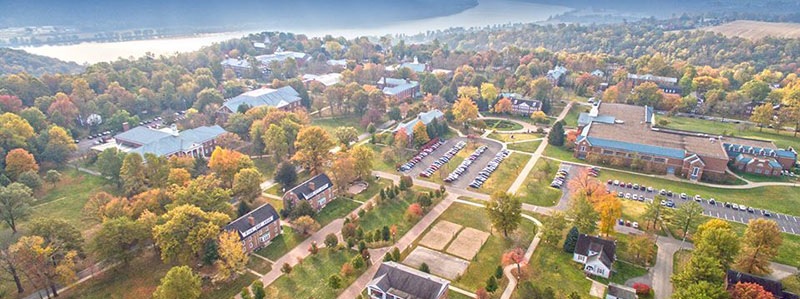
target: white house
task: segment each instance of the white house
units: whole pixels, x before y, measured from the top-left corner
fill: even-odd
[[[446,299],[448,296],[448,290],[450,282],[427,273],[393,262],[383,262],[372,279],[367,286],[367,294],[370,299]]]
[[[589,236],[585,234],[581,234],[578,239],[574,253],[573,260],[584,265],[584,271],[590,274],[607,278],[611,277],[612,267],[615,260],[616,245],[614,241],[606,240],[597,237]]]

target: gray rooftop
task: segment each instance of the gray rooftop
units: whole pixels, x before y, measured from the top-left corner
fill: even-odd
[[[213,126],[205,126],[187,130],[174,134],[166,131],[170,129],[158,130],[140,126],[119,134],[114,137],[119,141],[140,145],[129,152],[142,155],[149,153],[161,156],[171,155],[180,151],[187,151],[198,145],[209,141],[226,132],[222,127],[215,125]]]
[[[406,266],[393,262],[384,262],[379,268],[369,285],[402,297],[408,299],[436,299],[446,292],[449,286],[449,281],[434,276]]]
[[[290,86],[287,86],[276,89],[263,88],[246,92],[233,98],[226,100],[223,104],[223,106],[232,112],[236,112],[241,105],[248,105],[250,108],[263,106],[267,106],[279,108],[301,100],[299,93]]]

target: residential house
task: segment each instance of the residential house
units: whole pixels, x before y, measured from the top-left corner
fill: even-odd
[[[619,285],[611,282],[608,286],[606,295],[605,299],[638,299],[638,295],[634,289],[623,285]]]
[[[222,106],[217,112],[218,116],[222,117],[222,122],[226,119],[228,115],[238,112],[240,106],[244,105],[249,109],[264,106],[272,107],[287,111],[302,107],[300,95],[295,89],[290,86],[286,86],[277,89],[263,88],[249,91],[230,99],[225,100]]]
[[[254,251],[267,246],[275,238],[281,234],[280,216],[270,204],[265,204],[232,221],[224,227],[224,230],[237,232],[243,245],[244,250],[249,254]]]
[[[318,75],[310,74],[306,74],[302,76],[303,82],[307,87],[310,82],[314,81],[318,82],[324,86],[327,87],[340,83],[342,75],[338,73],[327,73],[329,74]]]
[[[581,113],[578,120],[579,134],[576,141],[575,157],[600,162],[625,166],[637,161],[653,172],[676,174],[691,180],[705,179],[712,181],[719,181],[725,179],[729,161],[736,168],[745,172],[770,175],[780,174],[780,170],[790,169],[797,159],[797,153],[792,149],[779,149],[770,141],[732,137],[710,136],[706,134],[665,129],[654,126],[656,115],[651,107],[604,103],[597,101],[589,113]]]
[[[558,85],[562,82],[561,81],[565,76],[568,71],[565,67],[561,66],[557,66],[553,69],[548,71],[546,75],[547,80],[552,84],[554,85]]]
[[[317,175],[287,191],[283,194],[284,207],[292,207],[298,204],[302,201],[307,201],[316,212],[320,211],[322,209],[329,203],[335,199],[333,184],[329,177],[323,173]]]
[[[528,116],[537,111],[540,111],[542,107],[541,101],[526,98],[521,95],[514,93],[501,93],[499,98],[507,98],[511,100],[512,106],[512,113],[514,114]]]
[[[635,74],[628,74],[625,83],[631,89],[643,83],[647,82],[651,82],[656,84],[663,92],[671,94],[680,94],[682,90],[678,84],[678,78],[670,77],[655,76],[650,74],[641,75]]]
[[[175,156],[180,156],[203,157],[209,156],[217,144],[216,141],[218,137],[226,132],[223,128],[217,125],[211,126],[204,126],[192,129],[181,131],[174,125],[160,129],[156,129],[146,126],[139,126],[115,135],[114,139],[117,149],[123,152],[130,153],[137,153],[141,155],[148,153],[166,157]]]
[[[387,96],[391,98],[395,101],[405,100],[406,99],[416,97],[420,95],[420,87],[419,82],[406,79],[388,78],[384,77],[376,82],[378,88]]]
[[[757,276],[732,270],[727,270],[726,275],[726,288],[729,290],[733,288],[737,283],[753,283],[762,286],[765,290],[773,295],[775,299],[799,299],[800,297],[796,294],[784,290],[784,288],[781,282],[764,277]]]
[[[579,235],[573,257],[573,261],[578,262],[584,265],[584,270],[586,273],[605,278],[609,278],[611,274],[613,264],[616,258],[615,253],[616,249],[616,245],[614,241],[602,239],[602,238],[582,234]]]
[[[425,112],[419,113],[416,118],[404,123],[401,123],[392,131],[396,133],[402,129],[404,129],[409,139],[409,143],[413,138],[413,129],[416,124],[420,122],[427,126],[429,124],[435,119],[440,122],[444,120],[444,113],[437,109],[435,109]]]
[[[381,264],[373,278],[367,286],[367,295],[372,299],[444,299],[448,298],[448,290],[450,282],[427,273],[393,262],[385,262]]]

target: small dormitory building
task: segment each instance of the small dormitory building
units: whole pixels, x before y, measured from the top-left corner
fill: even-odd
[[[433,110],[425,112],[419,113],[416,118],[407,122],[400,124],[392,131],[396,133],[402,129],[404,129],[410,140],[413,138],[413,129],[416,124],[420,122],[427,126],[429,124],[435,119],[438,121],[442,121],[444,117],[444,113],[437,109],[433,109]]]
[[[514,93],[501,93],[499,98],[506,98],[510,100],[512,104],[512,113],[519,115],[529,116],[533,113],[541,110],[542,106],[541,101],[526,98],[521,95]]]
[[[240,106],[245,106],[249,108],[247,109],[264,106],[277,108],[282,110],[289,111],[301,107],[301,98],[298,92],[290,86],[286,86],[277,89],[265,88],[258,89],[246,92],[240,95],[225,101],[218,111],[217,114],[225,120],[228,115],[238,112]]]
[[[798,295],[784,290],[782,283],[778,281],[767,278],[739,272],[734,270],[727,270],[726,275],[726,288],[729,290],[733,288],[737,283],[753,283],[761,286],[773,295],[775,299],[800,299]]]
[[[601,103],[599,100],[588,113],[580,113],[578,123],[579,133],[574,154],[578,159],[596,159],[600,162],[630,165],[635,159],[646,166],[653,172],[676,174],[691,180],[705,179],[715,181],[724,179],[729,162],[736,168],[745,172],[769,175],[779,175],[781,170],[791,168],[796,161],[797,155],[793,149],[778,149],[772,142],[759,140],[729,137],[711,136],[699,133],[670,130],[654,127],[656,116],[652,108],[622,104]]]
[[[383,262],[367,286],[367,293],[370,299],[444,299],[448,298],[448,290],[450,282],[427,273],[393,262]]]
[[[628,74],[625,83],[629,88],[633,88],[643,83],[647,82],[651,82],[656,84],[663,92],[671,94],[680,94],[682,91],[678,83],[678,78],[670,77],[655,76],[650,74],[641,75],[635,74]]]
[[[561,66],[556,66],[555,68],[548,71],[546,75],[547,80],[552,84],[554,85],[558,85],[565,76],[568,71],[565,67]]]
[[[607,293],[605,299],[638,299],[638,295],[634,289],[623,285],[619,285],[611,282],[608,286]]]
[[[335,199],[333,184],[329,177],[325,174],[321,173],[285,192],[283,199],[285,208],[292,207],[300,203],[300,201],[307,201],[313,209],[317,212],[324,208],[327,204]]]
[[[396,101],[398,101],[419,96],[420,90],[419,82],[406,79],[402,79],[382,77],[381,79],[376,82],[378,88],[387,96],[392,98]]]
[[[577,241],[573,257],[573,261],[583,264],[585,272],[594,275],[609,278],[611,274],[613,265],[616,259],[615,253],[616,251],[616,242],[584,234],[580,234]]]
[[[205,157],[210,155],[216,145],[217,138],[226,132],[223,128],[217,125],[211,126],[202,126],[197,128],[181,131],[174,125],[160,129],[156,129],[145,126],[138,126],[134,128],[123,132],[114,136],[117,149],[123,152],[130,153],[137,153],[141,155],[148,153],[166,157],[177,156]]]
[[[281,233],[280,217],[274,208],[269,204],[265,204],[232,221],[224,227],[224,230],[237,232],[240,237],[243,247],[248,254],[266,246]]]

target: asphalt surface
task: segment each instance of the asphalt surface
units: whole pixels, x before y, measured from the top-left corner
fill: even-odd
[[[428,168],[432,163],[440,158],[456,144],[460,141],[471,142],[488,146],[488,149],[481,154],[476,161],[472,163],[462,175],[455,181],[451,183],[445,183],[446,186],[451,186],[462,189],[467,189],[468,186],[477,175],[494,157],[502,148],[501,144],[490,140],[482,139],[471,139],[464,137],[455,137],[448,140],[433,152],[424,158],[412,168],[408,171],[402,173],[411,176],[417,179],[423,179],[418,174]],[[431,177],[438,176],[444,179],[454,170],[458,167],[461,162],[455,163],[455,161],[451,160],[436,171]],[[474,150],[466,147],[460,151],[470,155]]]
[[[800,235],[800,219],[795,216],[772,212],[770,217],[766,216],[764,209],[753,208],[753,212],[743,211],[725,207],[724,203],[724,199],[716,199],[716,204],[711,204],[708,198],[702,196],[704,195],[699,194],[702,198],[699,202],[704,209],[704,215],[725,220],[746,224],[752,219],[762,218],[767,219],[774,220],[783,232],[798,235]],[[620,186],[610,185],[605,182],[608,190],[615,194],[619,192],[635,194],[640,197],[643,196],[647,199],[653,199],[661,189],[657,186],[647,186],[654,188],[654,192],[639,190]],[[683,204],[693,201],[696,194],[687,194],[687,199],[680,199],[680,193],[673,193],[673,197],[665,196],[676,204],[675,208]]]

